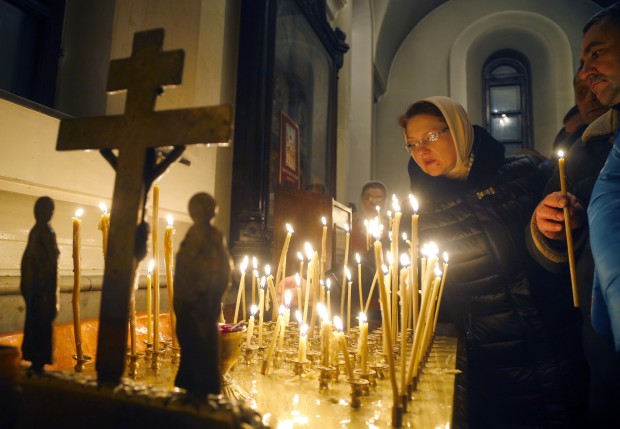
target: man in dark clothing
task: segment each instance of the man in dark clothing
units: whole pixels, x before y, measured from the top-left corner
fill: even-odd
[[[614,107],[596,120],[586,129],[581,139],[572,146],[566,157],[566,179],[568,191],[567,199],[561,196],[559,174],[557,168],[545,189],[546,196],[538,206],[532,218],[530,227],[529,244],[530,251],[547,270],[565,273],[567,288],[569,287],[563,208],[569,207],[571,215],[571,227],[574,239],[578,288],[580,307],[584,319],[582,339],[590,367],[589,405],[591,422],[589,427],[620,427],[620,417],[615,409],[620,402],[620,359],[610,344],[602,340],[594,331],[591,325],[591,304],[594,264],[588,238],[586,212],[595,182],[612,146],[620,117],[619,113]],[[585,27],[581,61],[587,55],[596,55],[598,63],[589,66],[588,70],[581,69],[577,76],[579,80],[587,83],[604,106],[615,107],[620,100],[614,100],[605,93],[607,73],[620,74],[620,4],[616,4],[593,17]]]

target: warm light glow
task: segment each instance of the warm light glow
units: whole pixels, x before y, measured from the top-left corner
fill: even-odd
[[[279,315],[283,316],[285,312],[286,309],[284,305],[281,304],[279,307]]]
[[[409,196],[410,203],[415,214],[416,213],[417,215],[418,208],[419,208],[417,199],[411,194]]]
[[[155,264],[155,260],[153,259],[150,260],[148,267],[148,274],[150,275],[153,271]]]
[[[392,207],[395,212],[401,212],[401,208],[397,197],[394,193],[392,196]]]
[[[310,261],[312,258],[314,252],[312,247],[309,242],[305,242],[304,247],[307,259]]]
[[[253,304],[250,309],[250,312],[252,316],[254,316],[258,310],[258,307],[254,304]]]
[[[303,321],[303,316],[300,310],[296,310],[295,315],[296,319],[301,326]],[[302,327],[305,326],[304,324]]]
[[[558,150],[558,156],[559,158],[563,158],[564,157],[564,153],[563,150]]]
[[[252,265],[254,270],[258,269],[257,268],[257,261],[256,257],[252,257]]]
[[[403,240],[404,241],[406,242],[408,238],[407,233],[403,232],[401,236]]]
[[[240,265],[240,270],[243,274],[247,269],[248,261],[248,257],[246,254],[243,259],[241,264]]]
[[[427,246],[427,251],[429,256],[437,256],[439,252],[438,246],[433,242],[429,242]]]
[[[167,217],[167,222],[168,226],[171,226],[171,228],[174,224],[174,220],[172,215],[170,214],[168,214]]]
[[[388,262],[388,265],[392,265],[394,260],[392,255],[390,251],[387,251],[386,254],[386,258]]]
[[[382,270],[385,275],[387,275],[389,271],[387,266],[384,264],[382,264]]]
[[[271,274],[271,268],[269,264],[267,264],[267,266],[266,264],[264,268],[265,274],[266,276],[270,276]]]
[[[263,275],[263,277],[261,277],[260,282],[260,287],[261,289],[265,289],[266,283],[266,279]]]
[[[343,325],[342,321],[339,316],[334,316],[333,320],[334,326],[338,331],[342,331],[343,329]]]
[[[324,304],[320,303],[318,303],[316,307],[317,311],[318,314],[322,321],[326,322],[327,320],[328,322],[328,317],[327,310]]]
[[[434,274],[438,277],[442,275],[442,272],[438,265],[435,266]]]
[[[301,278],[299,273],[296,273],[295,276],[295,281],[298,288],[302,287],[301,286]]]
[[[344,228],[347,233],[351,231],[350,230],[348,223],[345,223],[344,226]]]
[[[324,227],[325,226],[327,225],[327,221],[325,217],[323,217],[325,216],[321,217],[321,221]]]
[[[290,290],[287,290],[285,293],[285,305],[287,308],[290,307],[290,303],[292,298],[292,294]]]
[[[287,223],[286,226],[287,231],[292,234],[294,231],[292,227],[291,228],[290,224]]]
[[[306,324],[302,324],[300,328],[300,332],[301,336],[306,336],[308,329],[308,325]]]
[[[325,282],[327,292],[328,290],[328,293],[331,289],[331,279],[329,278],[327,278]]]
[[[448,252],[443,252],[443,258],[445,263],[447,264],[449,260],[449,257]]]
[[[367,317],[365,313],[364,312],[360,312],[358,318],[361,324],[362,323],[366,323],[367,321]]]
[[[107,206],[104,202],[100,202],[99,205],[99,207],[102,213],[105,214],[109,211],[108,210]]]
[[[410,262],[409,255],[405,253],[402,253],[400,257],[400,264],[405,267],[410,265]]]
[[[75,213],[75,218],[79,219],[82,215],[83,215],[84,211],[82,208],[78,208]]]
[[[298,251],[297,254],[298,259],[301,261],[305,260],[304,259],[303,255],[302,253]]]
[[[349,267],[345,267],[345,274],[349,282],[350,280],[351,282],[351,274],[349,269],[347,268]]]
[[[356,260],[359,265],[361,263],[361,259],[359,253],[356,252],[355,257]]]
[[[392,213],[391,210],[388,210],[387,213],[387,217],[390,218],[392,217]]]

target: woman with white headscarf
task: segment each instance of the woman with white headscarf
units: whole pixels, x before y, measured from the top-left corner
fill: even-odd
[[[463,107],[449,97],[432,97],[414,102],[399,119],[405,138],[405,147],[411,156],[408,167],[412,192],[420,202],[420,243],[433,240],[450,254],[450,270],[444,290],[441,318],[455,323],[467,349],[466,397],[469,428],[516,428],[581,427],[585,415],[586,369],[579,336],[579,314],[572,306],[570,287],[560,279],[541,269],[530,257],[525,247],[525,229],[542,192],[546,178],[538,166],[539,160],[527,155],[505,157],[503,144],[497,141],[481,127],[472,125]]]

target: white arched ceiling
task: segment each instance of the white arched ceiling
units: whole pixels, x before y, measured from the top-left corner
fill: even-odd
[[[524,11],[503,11],[485,16],[469,25],[456,39],[451,49],[449,62],[450,96],[464,105],[475,123],[482,123],[481,83],[481,72],[485,59],[495,51],[508,48],[518,50],[529,59],[532,73],[532,98],[535,147],[543,154],[548,154],[554,136],[565,112],[573,103],[572,77],[574,73],[573,66],[573,53],[567,36],[557,24],[548,18],[535,13]]]

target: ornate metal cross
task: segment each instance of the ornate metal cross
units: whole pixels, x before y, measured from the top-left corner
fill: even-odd
[[[163,29],[135,33],[131,58],[111,61],[107,90],[111,92],[127,90],[126,108],[124,115],[61,120],[57,150],[99,149],[116,171],[110,226],[108,252],[106,256],[101,302],[96,369],[99,383],[119,383],[124,371],[131,289],[138,261],[143,256],[138,248],[146,246],[145,237],[137,237],[138,226],[142,223],[146,195],[151,184],[182,151],[187,144],[228,144],[231,136],[232,106],[219,106],[154,112],[155,101],[163,85],[181,84],[184,55],[182,50],[162,52],[164,33]],[[174,154],[160,163],[156,162],[155,147],[175,146]],[[116,156],[111,150],[118,150]]]

